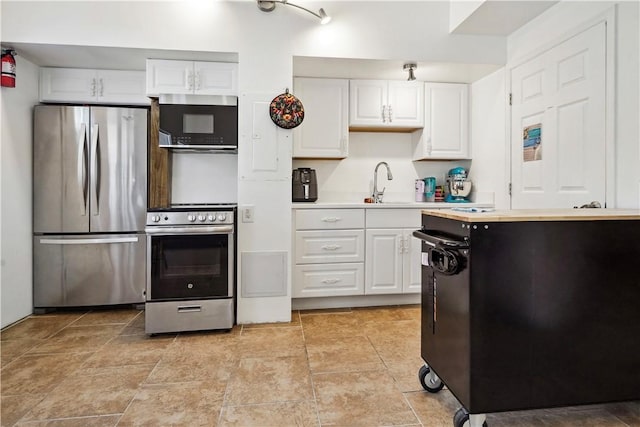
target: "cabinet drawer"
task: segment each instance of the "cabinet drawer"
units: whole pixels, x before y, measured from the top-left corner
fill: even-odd
[[[298,265],[295,267],[292,297],[297,298],[308,297],[344,296],[347,295],[364,295],[364,265],[361,263],[345,263],[343,264],[303,265]]]
[[[359,262],[364,261],[364,230],[333,230],[331,231],[297,231],[295,234],[295,260],[296,264],[312,263]]]
[[[296,230],[313,229],[323,230],[326,229],[343,229],[364,228],[364,209],[297,209],[295,212]]]
[[[420,228],[421,224],[421,209],[366,209],[366,227],[369,228]]]

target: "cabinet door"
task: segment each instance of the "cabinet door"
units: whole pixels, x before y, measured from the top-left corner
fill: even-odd
[[[468,85],[464,84],[432,83],[425,83],[425,121],[418,152],[417,158],[433,158],[456,159],[469,158],[468,129]]]
[[[387,118],[388,82],[384,80],[350,80],[350,102],[349,106],[350,116],[349,122],[350,126],[380,126],[387,123]]]
[[[157,60],[149,58],[146,62],[146,91],[148,96],[157,96],[161,94],[189,94],[193,93],[193,61]]]
[[[294,93],[303,103],[305,111],[305,118],[301,125],[293,130],[293,158],[299,158],[311,157],[316,158],[345,158],[348,154],[348,115],[349,89],[348,80],[336,79],[296,78],[294,82]]]
[[[402,277],[403,279],[403,231],[400,229],[371,229],[366,231],[365,270],[365,294],[399,294],[403,292]]]
[[[97,87],[98,101],[111,104],[144,105],[149,105],[150,101],[145,92],[145,71],[139,71],[101,70],[97,71]]]
[[[47,102],[95,102],[97,93],[96,71],[88,69],[52,68],[41,68],[40,73],[40,101]]]
[[[200,62],[194,62],[194,94],[209,95],[237,96],[238,64],[234,63]]]
[[[388,126],[405,128],[403,127],[418,128],[423,127],[424,123],[424,87],[422,82],[412,81],[389,81],[388,86],[388,101],[387,112]]]
[[[422,258],[421,247],[421,241],[412,235],[413,231],[419,227],[404,230],[404,257],[403,261],[404,265],[403,274],[403,293],[421,293],[421,269]]]

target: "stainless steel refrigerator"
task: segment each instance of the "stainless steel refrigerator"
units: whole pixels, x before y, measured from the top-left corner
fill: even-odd
[[[147,203],[147,135],[148,109],[137,108],[39,105],[34,108],[33,182],[34,308],[110,305],[142,303],[144,299],[146,263],[146,241],[144,231]]]

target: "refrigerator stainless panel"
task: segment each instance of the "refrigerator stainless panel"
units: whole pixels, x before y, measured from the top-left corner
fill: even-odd
[[[33,189],[34,233],[77,233],[89,231],[89,205],[90,189],[88,184],[89,136],[89,107],[55,106],[43,106],[34,107],[34,123],[33,166],[34,182]]]
[[[34,250],[34,307],[94,306],[99,305],[131,304],[144,302],[146,249],[146,238],[144,234],[72,235],[62,235],[34,236],[33,246]]]
[[[91,107],[91,131],[90,182],[91,192],[90,203],[91,211],[90,232],[133,232],[143,230],[146,222],[147,194],[147,109],[139,108]]]

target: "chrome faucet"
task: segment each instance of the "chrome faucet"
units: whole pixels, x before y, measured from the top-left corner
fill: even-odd
[[[387,179],[392,181],[393,177],[389,165],[384,161],[378,163],[375,168],[374,173],[374,178],[373,195],[374,203],[382,203],[382,198],[386,187],[383,187],[382,191],[378,191],[377,184],[377,174],[378,168],[382,165],[386,166],[387,172]]]

